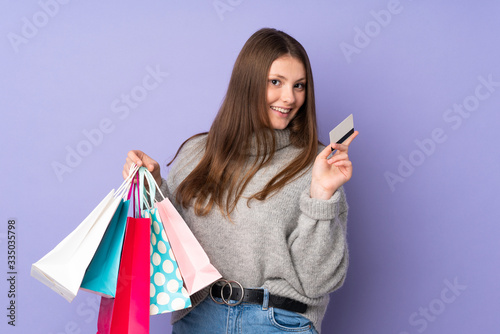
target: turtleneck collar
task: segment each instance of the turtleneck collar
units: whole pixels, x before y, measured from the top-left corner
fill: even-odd
[[[290,131],[289,129],[285,129],[283,130],[272,130],[274,134],[276,142],[276,151],[280,150],[290,145]],[[252,141],[250,149],[250,156],[256,156],[257,154],[257,145],[256,136],[254,135],[252,139]],[[267,150],[261,149],[261,154],[264,153],[269,152],[270,148],[267,148]],[[271,139],[271,135],[270,137],[271,132],[268,132],[269,136],[270,141]]]

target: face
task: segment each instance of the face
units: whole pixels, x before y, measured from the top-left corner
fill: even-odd
[[[306,74],[304,65],[301,61],[288,55],[285,55],[275,60],[271,65],[268,77],[267,94],[267,101],[268,113],[271,124],[274,129],[285,129],[289,123],[295,116],[305,100],[306,92]]]

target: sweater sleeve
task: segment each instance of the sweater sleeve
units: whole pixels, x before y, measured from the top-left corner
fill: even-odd
[[[204,151],[204,141],[206,138],[206,134],[192,139],[185,143],[179,152],[176,159],[170,168],[166,179],[162,177],[162,183],[160,188],[164,196],[169,199],[177,210],[182,214],[182,209],[176,200],[175,191],[181,182],[194,168],[199,161],[198,157],[202,155]],[[156,199],[158,201],[164,200],[157,192]]]
[[[348,266],[348,251],[346,239],[346,232],[347,214],[348,208],[342,186],[329,200],[320,200],[311,198],[307,188],[300,196],[300,214],[297,226],[290,236],[289,245],[292,261],[304,295],[310,298],[317,298],[336,290],[343,284]]]

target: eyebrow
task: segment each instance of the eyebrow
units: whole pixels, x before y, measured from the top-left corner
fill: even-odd
[[[273,73],[269,74],[269,76],[273,76],[281,79],[286,79],[284,80],[288,79],[284,76],[279,74],[271,74]],[[302,78],[301,78],[297,80],[296,81],[296,82],[304,80],[306,80],[306,78],[304,77]]]

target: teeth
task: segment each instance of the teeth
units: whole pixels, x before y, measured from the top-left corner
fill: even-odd
[[[291,110],[292,109],[287,109],[276,107],[271,106],[271,109],[278,111],[284,114],[286,114],[290,112]]]

